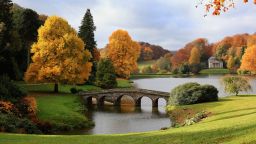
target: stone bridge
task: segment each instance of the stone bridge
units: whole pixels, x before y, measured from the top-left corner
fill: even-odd
[[[166,92],[154,91],[155,90],[137,89],[110,89],[108,90],[95,91],[89,92],[85,91],[79,92],[78,96],[79,95],[82,96],[82,97],[87,105],[92,104],[92,98],[95,98],[97,101],[98,106],[102,106],[104,105],[104,101],[106,101],[110,102],[114,104],[114,106],[120,106],[121,104],[121,98],[124,96],[128,96],[132,97],[135,103],[135,106],[141,106],[141,100],[143,97],[147,97],[151,99],[152,101],[152,106],[154,107],[158,107],[158,102],[159,98],[162,98],[166,100],[166,104],[168,102],[169,96],[170,94]]]

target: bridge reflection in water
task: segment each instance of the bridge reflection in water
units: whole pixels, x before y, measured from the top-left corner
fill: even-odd
[[[122,97],[126,96],[130,96],[134,101],[136,107],[140,107],[141,105],[141,100],[143,97],[147,97],[151,99],[152,101],[152,107],[158,107],[158,102],[160,98],[162,98],[166,100],[166,104],[168,101],[169,97],[169,93],[165,92],[156,91],[143,89],[109,89],[111,90],[107,90],[88,92],[81,92],[77,95],[83,96],[82,97],[87,105],[91,105],[93,102],[93,98],[95,98],[99,107],[102,106],[103,106],[107,103],[105,102],[111,103],[115,106],[120,106]]]

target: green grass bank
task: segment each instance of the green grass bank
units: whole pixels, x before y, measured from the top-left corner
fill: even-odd
[[[203,110],[211,112],[211,115],[202,121],[194,125],[177,128],[172,128],[168,130],[156,131],[140,133],[119,134],[109,135],[76,135],[72,136],[56,135],[33,135],[11,134],[0,134],[0,143],[3,144],[68,144],[72,143],[81,144],[95,144],[99,143],[106,144],[118,144],[122,143],[129,144],[165,144],[169,143],[176,144],[212,144],[217,143],[238,144],[245,143],[243,144],[256,143],[256,114],[256,105],[255,107],[256,100],[256,96],[238,96],[236,97],[229,97],[220,99],[218,102],[199,104],[187,106],[178,107],[177,106],[175,110],[186,108],[200,111]]]

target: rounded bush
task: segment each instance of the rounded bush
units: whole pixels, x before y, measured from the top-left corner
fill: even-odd
[[[73,95],[74,94],[78,93],[78,90],[75,88],[71,88],[70,91]]]
[[[201,85],[197,83],[188,83],[178,86],[171,91],[169,101],[169,105],[184,105],[200,103],[205,102],[217,101],[218,99],[218,91],[214,86],[208,85]]]

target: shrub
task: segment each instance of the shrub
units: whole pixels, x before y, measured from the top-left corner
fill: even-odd
[[[199,73],[201,69],[201,65],[199,64],[194,64],[190,65],[190,68],[189,68],[192,73],[194,74],[198,74]]]
[[[16,85],[12,82],[11,81],[7,76],[0,76],[0,99],[2,100],[9,101],[13,103],[15,103],[19,101],[20,99],[26,95],[27,94],[23,91]]]
[[[9,114],[14,113],[18,113],[16,108],[15,107],[11,102],[7,101],[0,101],[0,113]]]
[[[73,95],[74,94],[78,93],[78,90],[77,89],[73,87],[73,88],[70,89],[70,91]]]
[[[37,103],[35,98],[31,96],[27,96],[27,97],[22,98],[17,106],[19,110],[22,115],[27,116],[32,119],[35,119],[36,118],[37,108]]]
[[[178,71],[179,71],[180,74],[189,74],[190,70],[189,65],[188,64],[184,64],[180,66]]]
[[[96,75],[96,80],[95,84],[100,87],[103,88],[110,89],[108,88],[113,88],[117,87],[117,83],[116,78],[115,71],[114,67],[112,63],[109,59],[101,59],[98,64]]]
[[[142,68],[142,73],[145,74],[149,74],[153,73],[153,71],[151,67],[152,66],[147,66]]]
[[[208,85],[201,85],[197,83],[186,83],[175,88],[171,91],[169,101],[169,105],[183,105],[199,103],[206,102],[217,101],[218,99],[218,91],[214,86]]]
[[[19,118],[12,114],[6,114],[0,113],[0,130],[3,132],[13,132],[17,133],[19,132],[32,134],[34,133],[38,134],[42,132],[37,128],[38,127],[29,120],[25,118]]]

